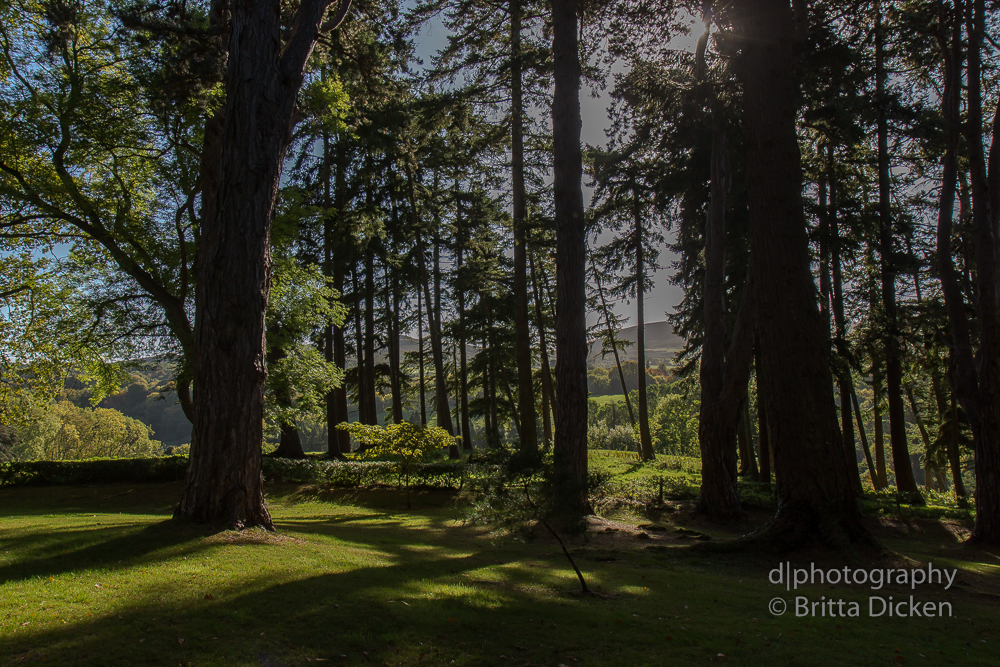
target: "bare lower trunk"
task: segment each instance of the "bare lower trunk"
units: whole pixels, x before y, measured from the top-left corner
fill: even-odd
[[[832,291],[832,308],[835,330],[834,343],[837,355],[838,383],[840,398],[841,428],[845,456],[847,460],[852,484],[856,493],[860,496],[863,491],[854,436],[852,397],[853,389],[846,336],[846,320],[844,308],[843,288],[838,217],[838,186],[835,168],[834,150],[832,145],[827,147],[829,195],[828,227],[830,239],[831,287]]]
[[[581,74],[578,46],[577,0],[552,0],[554,94],[552,111],[553,125],[554,189],[556,236],[557,288],[556,329],[557,383],[554,460],[556,500],[562,514],[570,521],[590,512],[587,490],[587,364],[588,350],[586,336],[586,244],[582,186],[581,121],[579,93]]]
[[[836,548],[871,540],[862,522],[845,463],[835,407],[829,361],[829,335],[816,304],[801,197],[802,178],[797,140],[792,12],[786,0],[743,0],[739,5],[739,23],[743,33],[740,74],[742,79],[750,218],[751,274],[757,288],[757,324],[760,334],[763,382],[757,389],[763,393],[771,411],[768,425],[779,484],[779,506],[774,520],[757,535],[760,543],[777,550],[791,549],[816,540]]]
[[[873,360],[872,382],[873,392],[873,421],[874,433],[875,463],[878,480],[878,489],[884,489],[888,488],[887,470],[884,451],[884,429],[881,411],[882,383],[882,375],[880,370],[877,366],[877,360]]]
[[[636,241],[635,245],[636,257],[637,291],[637,345],[638,405],[640,433],[639,449],[640,459],[646,461],[655,460],[655,455],[652,445],[647,402],[644,314],[644,293],[645,271],[642,238],[639,216],[638,195],[634,190],[633,195],[635,211],[634,218]]]
[[[896,307],[895,269],[892,226],[890,212],[890,198],[887,107],[885,90],[886,76],[884,65],[881,10],[877,10],[875,32],[876,68],[876,96],[878,149],[880,241],[882,298],[886,327],[883,339],[886,364],[886,389],[889,409],[890,437],[897,493],[909,503],[923,504],[910,464],[906,432],[905,412],[902,394],[902,370]]]
[[[711,197],[705,230],[704,327],[700,371],[702,398],[699,419],[699,440],[702,464],[701,498],[698,509],[714,520],[731,520],[744,518],[738,497],[736,470],[736,415],[721,404],[726,371],[725,348],[726,329],[725,318],[725,208],[729,182],[728,158],[724,132],[717,125],[713,130],[711,173]]]
[[[551,406],[554,402],[554,394],[552,376],[549,360],[546,329],[546,322],[535,267],[533,255],[529,253],[529,261],[540,346],[542,391],[543,413],[543,434],[545,445],[550,445],[552,441],[552,429],[550,412]]]
[[[372,248],[367,248],[365,258],[365,305],[364,322],[365,326],[364,347],[364,360],[363,371],[365,379],[365,391],[363,399],[365,403],[365,413],[369,424],[378,425],[378,417],[375,381],[375,325],[374,321],[375,309],[375,281],[374,254]]]
[[[420,422],[422,426],[426,426],[427,420],[425,382],[425,372],[424,363],[425,359],[423,327],[422,291],[418,286],[418,301],[417,305],[418,315],[418,377],[419,391],[420,413]]]
[[[459,376],[459,399],[461,407],[461,425],[462,447],[464,451],[471,451],[473,447],[471,432],[469,405],[469,394],[467,356],[467,343],[465,317],[465,295],[464,290],[458,289],[457,298],[458,302],[460,365],[458,370]],[[463,247],[459,244],[457,255],[457,268],[461,271],[463,264]]]
[[[881,484],[876,467],[873,461],[864,426],[863,418],[860,406],[852,383],[850,386],[850,398],[853,406],[860,437],[863,446],[863,450],[870,477],[874,490],[878,491],[884,488]]]
[[[527,270],[525,183],[524,179],[523,114],[522,90],[521,17],[522,11],[521,0],[510,0],[511,80],[511,118],[512,196],[513,221],[513,296],[518,399],[517,404],[520,415],[519,438],[519,449],[525,453],[533,453],[538,451],[532,368],[532,341],[529,328]]]
[[[277,458],[300,459],[305,459],[306,455],[302,447],[300,434],[296,426],[292,424],[282,423],[280,426],[280,435],[279,446],[272,455]]]

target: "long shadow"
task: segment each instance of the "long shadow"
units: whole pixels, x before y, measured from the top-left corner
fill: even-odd
[[[155,552],[190,542],[196,538],[206,536],[216,532],[209,528],[180,523],[168,519],[139,528],[116,525],[98,528],[56,530],[46,533],[48,545],[43,548],[43,556],[37,556],[28,561],[11,563],[0,567],[0,584],[37,577],[47,577],[74,571],[93,569],[119,570],[142,564],[155,562],[163,558]],[[38,538],[30,535],[19,538],[5,538],[1,543],[7,552]],[[195,542],[188,551],[197,552],[212,545],[204,542]],[[121,536],[122,529],[128,532]]]
[[[50,627],[2,643],[12,664],[40,662],[81,665],[163,665],[190,662],[199,665],[299,665],[318,658],[333,664],[453,664],[482,665],[506,664],[506,654],[534,664],[546,664],[563,652],[577,652],[580,647],[551,633],[551,623],[577,622],[598,630],[603,621],[589,616],[587,610],[608,602],[560,596],[541,598],[522,592],[499,570],[497,582],[472,582],[457,587],[454,595],[428,595],[423,585],[429,574],[454,580],[489,563],[481,552],[452,557],[408,551],[404,562],[269,584],[248,576],[247,587],[260,590],[217,591],[210,600],[185,608],[146,599],[103,617],[62,627]],[[522,621],[516,630],[494,621],[499,614]],[[580,607],[567,616],[567,600]],[[539,621],[537,628],[524,623],[528,618]],[[499,604],[507,608],[503,614],[496,610]]]

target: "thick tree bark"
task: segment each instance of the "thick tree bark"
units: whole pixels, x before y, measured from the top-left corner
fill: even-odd
[[[556,381],[558,388],[556,399],[554,465],[556,500],[562,514],[570,521],[590,512],[587,484],[588,457],[587,450],[587,363],[588,351],[586,331],[586,239],[582,188],[581,115],[579,98],[581,75],[578,47],[577,0],[552,0],[554,99],[552,105],[557,279],[556,338]]]
[[[526,217],[524,169],[522,76],[523,66],[521,49],[522,7],[521,0],[510,0],[511,86],[511,145],[513,236],[513,295],[518,395],[518,411],[520,415],[519,448],[524,453],[536,453],[538,449],[532,366],[532,340],[530,332],[527,277]]]
[[[702,481],[699,511],[716,521],[742,520],[744,516],[739,502],[736,465],[738,412],[732,402],[722,405],[727,367],[725,355],[726,328],[725,283],[726,250],[725,243],[725,209],[730,180],[725,133],[718,127],[713,127],[709,213],[705,227],[705,253],[703,337],[700,368],[700,377],[702,396],[699,418],[699,442],[702,464]]]
[[[191,455],[184,491],[174,517],[238,528],[257,526],[274,530],[264,501],[261,462],[264,384],[266,376],[264,353],[264,320],[271,279],[270,235],[274,204],[284,156],[291,137],[293,111],[305,64],[318,36],[327,3],[322,0],[304,0],[294,14],[287,44],[282,46],[279,7],[272,0],[251,0],[233,5],[218,186],[212,215],[202,221],[196,294],[195,363],[195,420]],[[342,20],[348,6],[346,0],[337,21]]]
[[[779,485],[779,506],[774,520],[757,534],[758,543],[783,551],[817,540],[838,548],[871,539],[863,525],[845,463],[833,395],[829,359],[829,331],[824,329],[811,273],[805,219],[801,200],[802,178],[796,132],[793,16],[787,0],[742,0],[738,7],[743,40],[739,68],[742,81],[750,215],[751,275],[756,284],[757,324],[760,334],[763,382],[759,387],[770,408],[768,427]]]
[[[886,366],[886,390],[889,410],[890,438],[897,492],[901,498],[912,504],[924,504],[915,481],[910,463],[906,432],[905,411],[902,393],[902,372],[895,284],[896,277],[890,204],[890,176],[889,171],[886,78],[881,10],[877,7],[875,32],[876,80],[876,99],[877,119],[881,274],[882,300],[885,322],[885,329],[883,338]]]

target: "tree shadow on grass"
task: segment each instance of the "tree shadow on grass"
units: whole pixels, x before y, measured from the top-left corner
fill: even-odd
[[[138,522],[97,527],[73,528],[49,530],[41,537],[32,533],[16,537],[6,537],[0,540],[0,548],[7,552],[30,551],[31,558],[0,567],[0,584],[37,577],[50,577],[70,572],[91,569],[115,570],[160,562],[169,556],[171,551],[180,545],[190,543],[189,554],[211,546],[196,539],[219,531],[210,528],[178,523],[168,519],[154,523]]]
[[[390,562],[281,582],[276,573],[247,574],[245,584],[206,592],[205,598],[190,604],[164,602],[161,590],[137,600],[129,600],[106,615],[69,624],[22,631],[4,642],[11,664],[45,662],[52,664],[97,665],[159,665],[191,663],[198,665],[299,665],[320,657],[334,664],[453,664],[475,665],[508,664],[506,656],[539,665],[582,649],[582,642],[553,632],[554,623],[574,623],[579,630],[596,632],[601,622],[587,612],[603,602],[575,598],[558,589],[559,582],[532,571],[532,586],[544,588],[544,594],[528,592],[516,571],[494,567],[485,581],[473,572],[496,563],[496,555],[486,550],[449,552],[447,545],[428,551],[417,541],[386,548],[387,537],[397,532],[393,527],[355,528],[345,532],[334,522],[322,529],[340,538],[376,543],[390,555]]]

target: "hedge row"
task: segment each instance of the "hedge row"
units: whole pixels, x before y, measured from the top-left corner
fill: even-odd
[[[184,479],[188,458],[179,456],[156,458],[95,459],[64,461],[37,461],[0,463],[0,485],[72,485],[147,482],[169,482]]]
[[[0,463],[0,485],[77,485],[115,483],[168,482],[183,480],[188,461],[185,456],[123,459],[92,459],[77,461],[41,461]],[[404,472],[399,462],[372,461],[291,460],[265,457],[262,462],[265,480],[269,482],[302,483],[318,483],[341,487],[361,488],[383,486],[396,486],[402,484]],[[413,464],[410,471],[410,485],[432,488],[460,488],[469,477],[484,477],[492,474],[493,466],[453,462]]]

